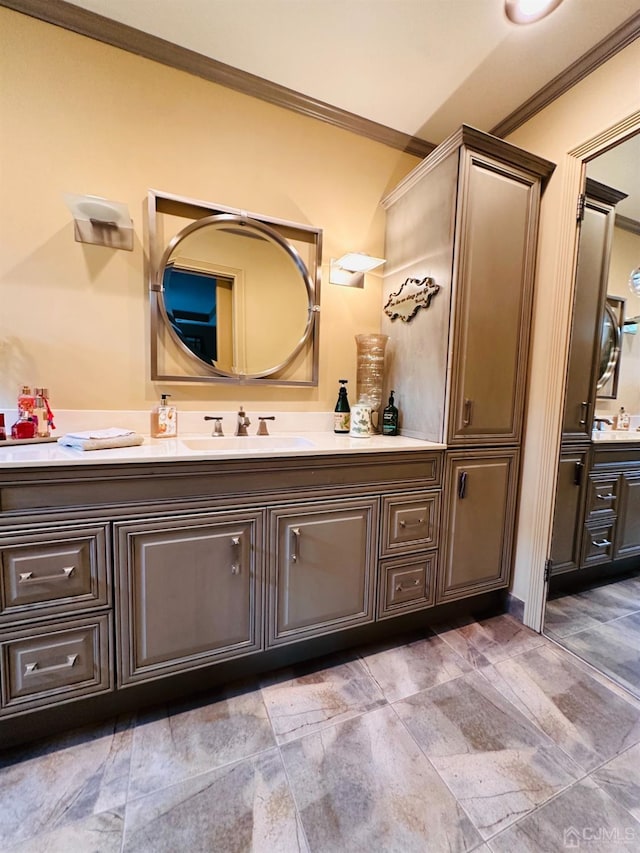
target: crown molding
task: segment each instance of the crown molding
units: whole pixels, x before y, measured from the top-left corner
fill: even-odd
[[[490,133],[499,137],[507,136],[591,73],[640,36],[640,10],[631,17],[537,92],[492,129]]]
[[[435,148],[434,144],[370,120],[203,55],[61,0],[0,0],[0,5],[49,23],[180,70],[272,104],[321,121],[421,158],[425,157]]]
[[[616,227],[628,231],[636,235],[640,236],[640,221],[633,218],[624,216],[616,213],[614,223]]]
[[[0,0],[0,5],[46,22],[180,70],[272,104],[321,121],[424,159],[435,149],[436,145],[418,137],[412,136],[221,62],[61,0]],[[490,131],[493,136],[505,137],[527,121],[610,58],[640,36],[640,12],[638,12],[531,97]]]

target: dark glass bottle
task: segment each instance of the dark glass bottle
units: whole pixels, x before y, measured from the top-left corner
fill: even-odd
[[[348,401],[346,385],[348,380],[344,379],[340,379],[340,387],[337,401],[334,412],[334,432],[342,434],[350,432],[350,406]]]
[[[390,394],[389,401],[383,412],[382,431],[383,435],[398,435],[398,410],[394,404],[394,391],[392,390]]]

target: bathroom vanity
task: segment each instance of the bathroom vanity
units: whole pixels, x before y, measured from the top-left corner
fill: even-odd
[[[218,680],[217,669],[229,680],[245,672],[278,665],[359,641],[377,634],[408,626],[407,615],[416,617],[453,597],[460,599],[503,588],[508,582],[511,550],[499,553],[493,578],[477,578],[473,559],[457,565],[454,576],[444,569],[452,533],[445,510],[457,477],[443,478],[447,455],[442,445],[400,437],[360,440],[328,435],[300,448],[217,452],[197,452],[184,440],[146,441],[142,447],[84,453],[52,445],[0,451],[0,483],[0,549],[2,556],[0,631],[0,743],[40,730],[61,710],[85,709],[89,717],[164,699],[179,689],[202,689]],[[507,519],[496,517],[479,536],[503,544]]]

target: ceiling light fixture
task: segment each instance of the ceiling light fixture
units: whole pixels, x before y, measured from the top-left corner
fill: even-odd
[[[332,259],[330,269],[330,283],[340,285],[355,287],[364,287],[364,274],[380,266],[386,262],[385,259],[375,257],[359,252],[349,252],[336,260]]]
[[[524,25],[536,22],[547,16],[559,6],[562,0],[505,0],[505,13],[508,19],[515,24]]]

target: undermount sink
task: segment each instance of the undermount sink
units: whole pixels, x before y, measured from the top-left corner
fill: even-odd
[[[312,441],[298,436],[255,436],[226,436],[198,437],[187,439],[182,439],[182,444],[191,451],[206,452],[237,450],[253,451],[258,450],[270,451],[281,449],[308,449],[315,446]]]

